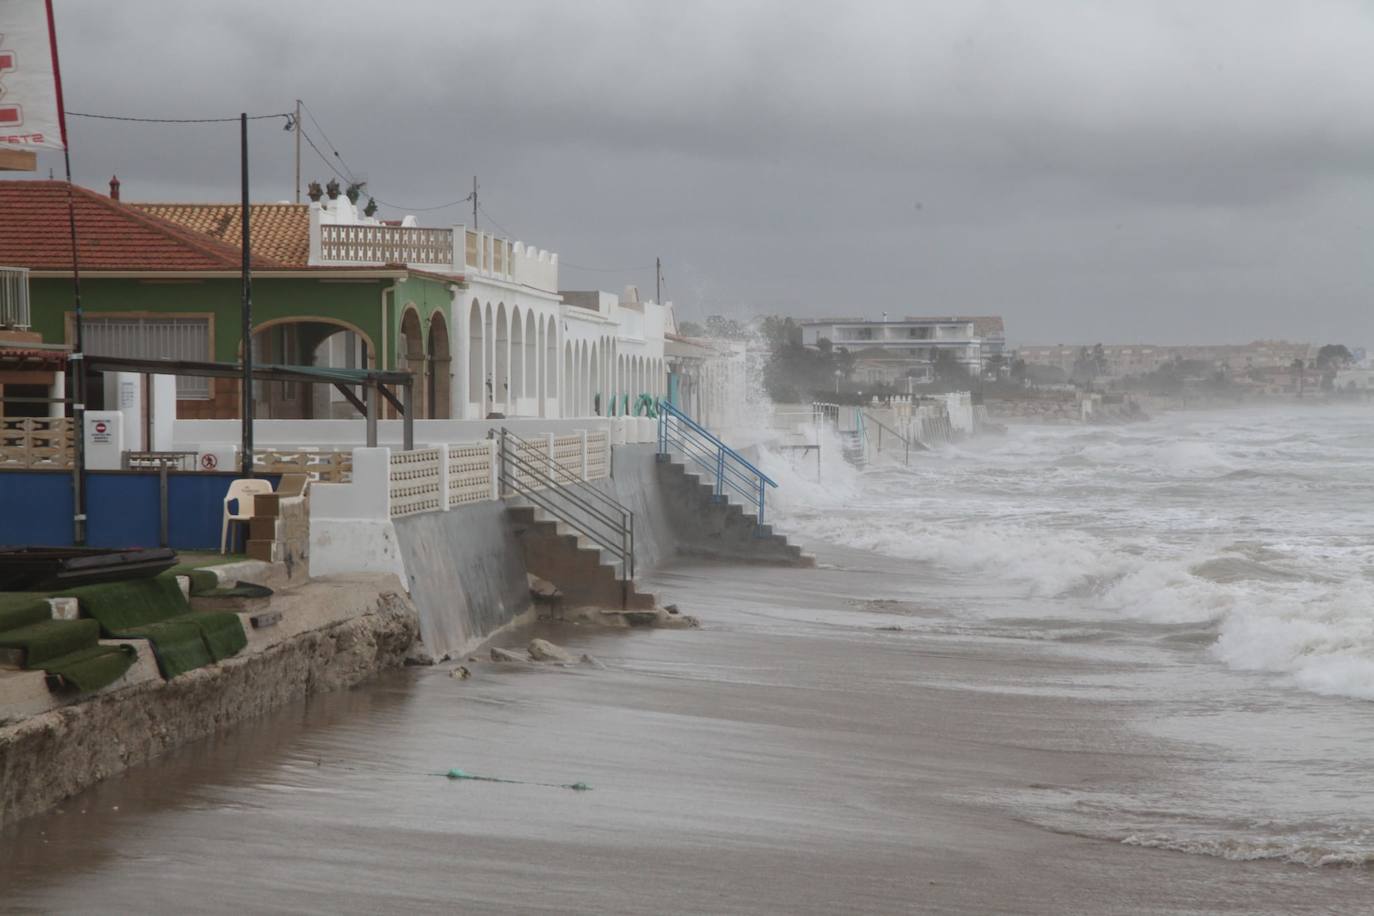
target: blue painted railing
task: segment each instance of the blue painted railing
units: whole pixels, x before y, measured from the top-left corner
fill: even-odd
[[[733,492],[748,505],[756,506],[758,524],[763,525],[765,516],[765,496],[767,487],[777,488],[777,483],[710,432],[666,400],[659,400],[658,454],[664,457],[676,451],[690,464],[705,472],[713,484],[715,499],[723,501]]]

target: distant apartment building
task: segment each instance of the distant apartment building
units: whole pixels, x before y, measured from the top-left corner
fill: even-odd
[[[1102,375],[1115,378],[1148,374],[1175,360],[1206,363],[1216,369],[1239,375],[1251,370],[1288,368],[1296,358],[1308,361],[1315,357],[1315,349],[1311,344],[1282,341],[1256,341],[1246,344],[1189,345],[1173,346],[1153,344],[1103,344],[1102,351],[1104,362]],[[1071,375],[1081,353],[1095,349],[1093,344],[1058,344],[1051,346],[1020,346],[1016,352],[1027,364],[1056,367]]]
[[[823,340],[838,348],[842,347],[854,354],[857,381],[896,384],[910,378],[917,383],[928,382],[934,378],[936,361],[942,353],[972,376],[986,368],[992,353],[1000,354],[1006,344],[1001,317],[913,317],[890,320],[855,318],[836,318],[805,320],[800,322],[803,346],[820,347]]]

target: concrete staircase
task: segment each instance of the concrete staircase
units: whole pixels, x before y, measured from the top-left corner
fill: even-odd
[[[541,508],[527,505],[510,505],[506,511],[517,540],[520,544],[528,571],[556,586],[562,594],[564,604],[569,607],[619,608],[625,610],[648,610],[656,607],[655,595],[637,591],[633,581],[623,581],[620,577],[620,565],[602,547]]]
[[[756,516],[737,503],[717,500],[712,483],[704,481],[701,476],[675,460],[667,460],[660,454],[658,467],[664,494],[675,506],[680,523],[691,528],[690,537],[683,539],[683,553],[744,562],[802,567],[815,567],[815,558],[803,553],[800,547],[789,543],[786,537],[775,532],[771,525],[758,523]]]
[[[841,441],[843,457],[852,464],[861,468],[866,467],[866,453],[861,432],[857,430],[850,431],[839,431]]]

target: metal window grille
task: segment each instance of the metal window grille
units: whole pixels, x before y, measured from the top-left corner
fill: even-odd
[[[205,318],[120,318],[86,317],[83,323],[83,342],[85,350],[92,355],[146,359],[164,359],[205,361],[210,359],[209,338],[209,320]],[[209,399],[209,379],[177,376],[177,397],[181,399]]]
[[[27,330],[30,326],[29,277],[28,269],[21,268],[0,267],[0,328],[14,328]]]

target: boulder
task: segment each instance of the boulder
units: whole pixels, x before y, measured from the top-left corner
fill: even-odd
[[[544,639],[536,638],[531,641],[528,647],[529,657],[535,661],[544,662],[572,663],[576,660],[567,651]]]
[[[506,662],[527,663],[529,659],[515,652],[505,649],[493,647],[490,651],[490,657],[493,662]]]

